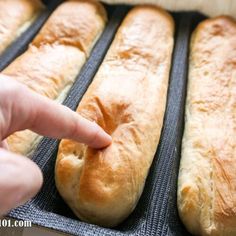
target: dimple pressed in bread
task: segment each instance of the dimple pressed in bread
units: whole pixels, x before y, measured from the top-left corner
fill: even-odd
[[[170,15],[159,8],[151,6],[140,6],[133,9],[129,12],[118,31],[112,44],[97,74],[78,107],[77,112],[86,118],[97,123],[108,133],[112,136],[113,142],[109,147],[101,150],[94,150],[82,144],[67,140],[63,140],[60,144],[55,169],[55,175],[56,185],[61,195],[78,217],[84,221],[107,227],[113,227],[122,222],[134,209],[143,190],[146,178],[157,148],[163,123],[166,101],[171,58],[173,47],[174,24]]]
[[[28,28],[42,10],[44,7],[41,1],[39,0],[1,0],[0,3],[0,53],[4,51],[16,38]]]
[[[206,20],[198,26],[193,35],[191,43],[191,49],[189,75],[184,136],[182,142],[182,156],[180,165],[178,185],[178,203],[179,215],[187,228],[193,235],[236,235],[236,22],[231,18],[224,16]]]
[[[106,20],[106,12],[102,5],[95,1],[91,1],[76,0],[74,1],[66,1],[57,8],[36,37],[26,52],[10,64],[2,73],[24,84],[29,88],[38,93],[59,102],[63,101],[68,91],[86,60],[93,46],[104,29]],[[10,150],[14,152],[29,156],[35,149],[41,137],[31,131],[27,130],[14,133],[7,140]]]
[[[207,15],[212,16],[216,16],[224,14],[229,15],[233,17],[235,17],[236,7],[236,1],[234,0],[102,0],[103,2],[111,4],[151,4],[159,6],[171,11],[199,11]]]

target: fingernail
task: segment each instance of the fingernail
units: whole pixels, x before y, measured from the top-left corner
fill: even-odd
[[[103,130],[104,134],[104,139],[107,144],[106,145],[106,146],[110,145],[112,141],[112,137],[107,133],[104,131]]]
[[[98,126],[99,130],[96,137],[93,141],[90,146],[96,149],[99,149],[104,148],[108,146],[112,143],[112,137],[107,133],[100,127],[99,128]]]

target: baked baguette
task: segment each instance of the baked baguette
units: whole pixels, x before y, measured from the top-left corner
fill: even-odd
[[[26,52],[10,64],[2,73],[24,84],[34,91],[51,99],[62,102],[84,63],[91,50],[104,28],[106,20],[106,12],[102,5],[94,1],[89,1],[78,0],[74,1],[69,1],[65,2],[58,7],[43,27]],[[18,132],[10,136],[7,140],[10,150],[14,152],[29,156],[35,149],[41,137],[31,131],[27,130]]]
[[[111,4],[151,4],[159,6],[171,11],[199,11],[207,15],[212,16],[216,16],[224,14],[229,15],[235,17],[236,7],[236,1],[234,0],[209,0],[205,1],[201,0],[102,0],[103,2]]]
[[[42,10],[44,7],[41,1],[39,0],[1,0],[0,3],[0,53],[2,53],[16,38],[28,28]]]
[[[170,14],[156,7],[148,6],[141,6],[133,9],[129,12],[121,26],[94,80],[87,91],[76,111],[86,118],[97,123],[108,133],[113,137],[113,144],[102,150],[95,150],[81,144],[68,140],[64,140],[60,143],[55,170],[56,185],[61,195],[78,217],[85,221],[107,227],[112,227],[117,225],[127,217],[134,209],[143,190],[146,178],[157,148],[162,127],[165,108],[173,42],[174,24]]]
[[[182,156],[180,165],[178,187],[178,203],[179,215],[187,228],[193,235],[236,235],[236,143],[236,121],[235,117],[236,99],[236,84],[235,80],[236,72],[236,23],[233,19],[226,17],[219,17],[214,19],[210,19],[200,23],[192,37],[188,89],[186,108],[185,129],[182,144]]]

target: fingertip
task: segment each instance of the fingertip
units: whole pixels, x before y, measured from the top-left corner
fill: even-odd
[[[112,142],[112,138],[109,134],[104,131],[104,144],[105,146],[109,146]]]
[[[33,172],[32,179],[33,180],[31,184],[32,184],[32,188],[31,188],[32,190],[30,194],[31,196],[29,197],[34,197],[38,192],[41,188],[43,184],[43,175],[41,169],[33,162],[29,160],[31,163],[29,164],[31,164],[33,168],[32,167]]]
[[[98,149],[104,148],[108,146],[112,143],[112,137],[102,129],[102,128],[98,126],[97,128],[98,130],[96,133],[96,134],[93,140],[93,141],[88,145],[93,148]]]
[[[23,162],[24,164],[25,170],[27,167],[27,173],[23,174],[23,179],[21,187],[21,197],[18,203],[19,205],[23,204],[33,197],[38,193],[41,188],[43,184],[43,175],[41,170],[34,162],[29,159],[25,157],[19,156],[25,161],[22,161],[22,171],[23,169]]]

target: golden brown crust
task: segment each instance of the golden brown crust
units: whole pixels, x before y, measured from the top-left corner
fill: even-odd
[[[47,25],[42,29],[34,40],[32,45],[38,46],[44,44],[52,44],[56,43],[66,45],[73,46],[79,49],[89,55],[90,51],[94,45],[90,42],[95,42],[94,38],[95,39],[101,34],[104,24],[107,20],[106,12],[104,8],[98,1],[92,0],[79,0],[80,7],[78,9],[78,0],[72,0],[66,4],[62,4],[63,7],[59,7],[57,10],[57,14],[53,14],[47,22]]]
[[[24,84],[34,91],[51,99],[61,102],[63,101],[68,91],[86,60],[86,54],[89,55],[90,50],[97,40],[105,26],[105,20],[106,16],[105,11],[102,5],[94,1],[75,0],[77,1],[68,1],[60,5],[55,11],[46,23],[26,52],[19,57],[6,68],[2,73]],[[11,151],[25,155],[29,155],[34,149],[38,141],[36,140],[38,136],[30,131],[23,131],[14,134],[7,139]],[[83,49],[79,46],[83,44]]]
[[[32,45],[28,49],[23,55],[19,57],[8,66],[3,72],[4,75],[10,76],[16,80],[26,85],[31,89],[36,92],[40,94],[50,98],[54,100],[57,99],[60,94],[66,86],[73,83],[75,77],[78,73],[79,68],[81,68],[85,61],[85,56],[83,52],[74,47],[57,44],[49,45],[46,44],[41,46],[38,48]]]
[[[102,150],[93,150],[81,144],[64,139],[60,144],[55,171],[57,188],[63,197],[78,217],[86,221],[100,225],[110,227],[117,225],[122,221],[133,211],[142,192],[146,178],[158,144],[164,115],[171,57],[173,45],[173,36],[174,26],[172,18],[164,11],[156,7],[146,6],[139,6],[130,11],[119,29],[103,63],[77,109],[79,113],[88,119],[96,122],[112,135],[113,141],[112,145]]]
[[[44,7],[41,1],[39,0],[1,0],[0,3],[0,53],[7,48],[5,47],[9,46],[23,31],[25,31],[30,24]]]
[[[235,208],[236,204],[236,161],[234,160],[236,155],[236,124],[235,115],[236,85],[235,81],[236,69],[236,22],[230,17],[221,16],[216,18],[207,20],[201,23],[197,28],[192,38],[191,47],[189,79],[186,109],[186,119],[184,135],[182,143],[182,155],[180,167],[178,189],[178,203],[179,213],[183,221],[190,232],[196,235],[236,235],[236,212]]]

